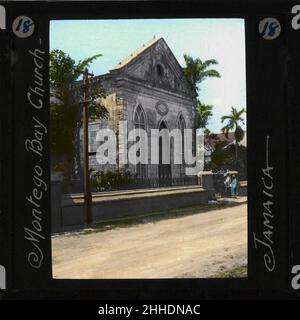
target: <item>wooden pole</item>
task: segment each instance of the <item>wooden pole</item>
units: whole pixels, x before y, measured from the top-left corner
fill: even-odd
[[[89,76],[88,69],[86,68],[83,75],[83,156],[84,178],[84,207],[86,223],[89,226],[92,222],[91,208],[92,198],[90,188],[89,160],[89,147],[88,124],[89,115],[88,117],[89,94],[88,92],[89,86]]]

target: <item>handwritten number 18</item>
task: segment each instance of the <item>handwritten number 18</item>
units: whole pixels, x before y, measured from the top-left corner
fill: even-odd
[[[19,31],[22,25],[23,25],[23,33],[27,33],[29,31],[30,27],[33,24],[29,22],[31,21],[29,20],[24,21],[24,23],[23,23],[23,19],[20,19],[16,29],[16,31]]]
[[[273,37],[276,31],[276,30],[279,26],[279,25],[273,22],[272,23],[266,22],[262,31],[261,34],[263,37],[266,33],[268,29],[268,36]]]

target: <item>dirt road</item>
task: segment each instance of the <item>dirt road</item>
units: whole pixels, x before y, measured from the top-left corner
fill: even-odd
[[[153,223],[142,224],[126,228],[122,228],[88,234],[76,234],[71,236],[61,235],[52,238],[53,261],[53,278],[81,279],[122,278],[164,278],[187,277],[207,277],[217,273],[222,272],[247,263],[247,204],[242,204],[235,207],[211,211],[173,219],[164,220]]]

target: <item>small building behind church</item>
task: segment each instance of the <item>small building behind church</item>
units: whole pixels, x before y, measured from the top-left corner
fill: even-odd
[[[137,177],[150,179],[179,178],[185,176],[184,164],[174,164],[172,160],[174,155],[172,140],[170,150],[171,164],[161,164],[161,145],[159,145],[159,164],[150,164],[150,153],[148,164],[132,164],[100,165],[96,159],[96,152],[101,142],[96,141],[96,136],[99,129],[108,128],[119,134],[120,151],[117,158],[117,162],[122,157],[125,149],[130,147],[130,143],[122,145],[123,135],[135,128],[145,129],[148,136],[150,151],[150,141],[151,129],[167,129],[171,131],[175,129],[194,129],[194,122],[197,93],[186,79],[182,68],[166,42],[163,38],[155,39],[146,44],[110,70],[109,73],[91,78],[91,84],[95,87],[100,86],[106,91],[107,97],[101,101],[108,111],[108,118],[89,123],[89,164],[91,168],[97,171],[116,170],[120,169],[129,171]],[[119,121],[124,121],[125,128],[118,128]],[[82,147],[82,132],[81,134],[81,149]]]

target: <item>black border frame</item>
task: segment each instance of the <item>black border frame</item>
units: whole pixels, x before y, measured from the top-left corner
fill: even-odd
[[[293,210],[288,212],[288,196],[298,203],[296,193],[290,194],[288,179],[295,177],[287,170],[290,163],[288,133],[296,139],[297,120],[300,115],[293,107],[298,103],[299,95],[294,88],[295,83],[299,82],[299,73],[293,73],[294,64],[299,67],[297,40],[296,32],[291,30],[290,26],[292,2],[275,0],[271,1],[204,0],[200,2],[193,1],[175,2],[161,1],[55,2],[4,2],[7,11],[8,29],[0,32],[0,40],[6,44],[0,48],[1,67],[0,92],[4,99],[0,102],[1,112],[6,116],[1,119],[1,135],[5,136],[4,151],[0,157],[3,167],[1,180],[7,182],[6,187],[1,194],[3,213],[0,219],[5,244],[0,259],[7,268],[7,297],[71,298],[98,299],[199,299],[283,297],[294,296],[290,286],[290,265],[299,261],[299,255],[290,262],[291,246],[297,230],[288,233],[294,219],[299,227],[299,218],[293,218]],[[41,241],[44,257],[43,263],[39,269],[30,268],[27,260],[30,247],[28,241],[24,241],[24,228],[31,223],[31,213],[24,199],[32,190],[32,172],[36,159],[28,155],[24,147],[24,138],[32,136],[32,115],[38,115],[40,120],[49,127],[49,85],[45,82],[44,108],[38,111],[30,109],[24,95],[32,78],[32,59],[28,58],[27,50],[37,48],[38,39],[42,37],[42,50],[49,54],[49,19],[154,18],[176,18],[206,17],[217,18],[244,18],[246,35],[247,120],[248,164],[248,279],[183,279],[151,280],[53,280],[51,272],[51,243],[50,190],[45,193],[42,204],[43,212],[42,233],[46,239]],[[269,155],[274,175],[273,235],[276,266],[274,271],[268,272],[264,265],[264,252],[263,247],[254,248],[253,232],[260,236],[264,230],[262,211],[264,196],[262,192],[262,169],[265,165],[266,136],[270,136]],[[14,36],[10,27],[14,18],[20,15],[28,15],[36,22],[36,29],[34,35],[27,39],[20,39]],[[280,37],[272,41],[263,40],[258,33],[258,21],[269,16],[275,17],[281,22],[282,30]],[[41,163],[44,169],[44,178],[50,188],[48,134],[44,143],[44,154]],[[48,71],[45,67],[45,79],[48,79]],[[296,157],[292,158],[292,164],[296,165]],[[288,116],[291,109],[294,116]],[[290,54],[289,47],[294,50]]]

